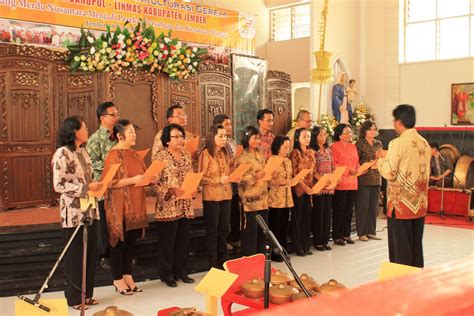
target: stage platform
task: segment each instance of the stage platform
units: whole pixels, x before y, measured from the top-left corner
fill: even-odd
[[[63,243],[58,206],[12,210],[0,212],[0,296],[8,296],[20,293],[27,293],[39,289],[49,271],[63,248]],[[135,268],[134,278],[138,281],[155,280],[158,276],[158,241],[156,237],[156,225],[153,217],[155,198],[149,197],[147,201],[148,214],[150,226],[146,229],[145,238],[138,241],[135,253],[137,264]],[[193,201],[195,207],[196,217],[193,221],[191,231],[190,259],[187,268],[189,274],[208,270],[207,255],[205,240],[206,229],[202,213],[201,200],[197,199]],[[58,291],[64,288],[65,280],[61,265],[51,280],[48,291]],[[108,285],[112,283],[112,275],[110,271],[97,265],[96,286]],[[240,257],[240,249],[236,249],[239,251],[231,252],[232,257]]]

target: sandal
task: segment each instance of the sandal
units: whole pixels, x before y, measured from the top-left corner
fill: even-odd
[[[82,305],[80,304],[79,305],[75,305],[71,307],[74,309],[77,310],[83,310],[81,309]],[[84,310],[88,310],[90,308],[86,306],[85,305]]]
[[[99,303],[98,301],[92,298],[87,298],[85,301],[85,305],[98,305]]]

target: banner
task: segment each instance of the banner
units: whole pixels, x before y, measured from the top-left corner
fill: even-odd
[[[0,17],[6,20],[0,20],[0,40],[21,43],[41,44],[55,46],[67,46],[67,42],[75,41],[79,34],[77,29],[82,26],[86,29],[103,31],[109,24],[113,30],[117,25],[122,26],[127,21],[136,26],[140,19],[145,19],[148,24],[154,26],[157,34],[171,30],[173,35],[184,42],[227,48],[233,51],[253,54],[255,48],[256,20],[255,16],[218,8],[175,0],[0,0]]]

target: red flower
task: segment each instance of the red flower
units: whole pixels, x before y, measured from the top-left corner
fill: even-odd
[[[177,48],[173,45],[172,45],[169,47],[173,50],[175,50]]]

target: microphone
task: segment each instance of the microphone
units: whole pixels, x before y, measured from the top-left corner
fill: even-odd
[[[267,238],[280,253],[281,253],[285,252],[283,248],[276,238],[273,233],[268,227],[265,221],[261,215],[257,214],[255,218],[256,218],[257,223],[260,227]]]
[[[38,302],[38,301],[30,299],[24,296],[20,295],[17,296],[17,297],[22,300],[30,304],[43,310],[50,313],[51,309],[46,306],[43,305]]]

